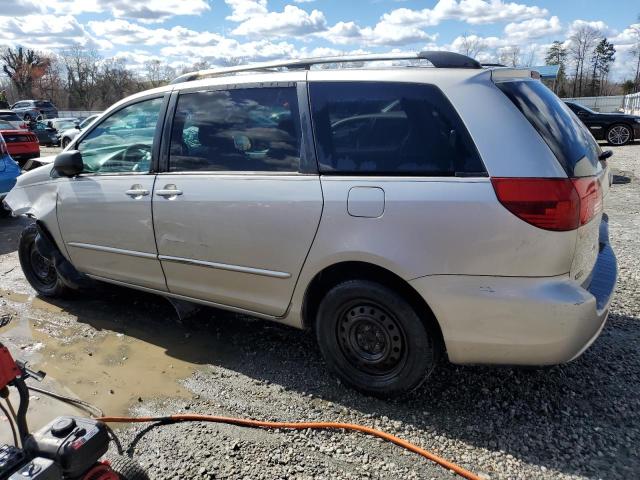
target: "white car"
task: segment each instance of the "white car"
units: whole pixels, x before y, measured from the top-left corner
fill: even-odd
[[[370,394],[392,396],[415,389],[425,381],[441,356],[457,364],[546,365],[570,361],[580,355],[598,336],[604,326],[616,281],[616,258],[610,246],[603,206],[609,187],[607,157],[578,118],[529,69],[485,68],[469,57],[447,52],[297,60],[190,73],[167,86],[137,94],[112,106],[71,142],[52,164],[23,174],[5,200],[15,215],[28,215],[36,220],[20,237],[19,256],[26,278],[40,295],[58,297],[78,288],[88,278],[264,318],[296,327],[313,329],[328,366],[350,386]],[[415,60],[413,67],[392,65],[399,58]],[[313,68],[347,62],[346,68]]]
[[[74,127],[65,130],[61,132],[60,137],[60,144],[62,148],[66,148],[69,144],[79,133],[90,125],[100,115],[96,114],[88,117],[79,123],[75,123]]]

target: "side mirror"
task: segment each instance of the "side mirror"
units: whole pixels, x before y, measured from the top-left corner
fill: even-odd
[[[62,176],[72,177],[82,173],[84,167],[81,153],[77,150],[69,150],[71,151],[60,152],[55,158],[53,168],[55,172]]]

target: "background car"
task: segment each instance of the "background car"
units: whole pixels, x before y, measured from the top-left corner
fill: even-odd
[[[62,132],[71,129],[75,128],[79,121],[78,119],[74,117],[68,118],[58,118],[50,119],[46,120],[46,125],[54,130],[55,136],[55,140],[54,144],[59,145],[60,143]]]
[[[64,130],[60,135],[60,144],[62,148],[66,148],[71,141],[85,128],[91,124],[100,114],[96,114],[88,117],[78,124],[71,128]]]
[[[2,204],[3,199],[14,186],[17,178],[21,173],[20,168],[16,162],[12,158],[8,152],[3,136],[0,133],[0,216],[6,216],[10,214],[10,211],[4,208]]]
[[[28,160],[32,158],[36,158],[40,156],[40,151],[38,139],[33,133],[25,130],[20,130],[14,129],[11,123],[0,120],[0,133],[3,137],[6,144],[6,148],[11,156],[22,165]]]
[[[4,120],[12,124],[15,129],[28,129],[28,124],[20,117],[19,117],[17,113],[12,110],[0,110],[0,120]]]
[[[44,122],[38,122],[34,121],[29,123],[29,130],[37,136],[39,144],[45,146],[49,146],[57,144],[58,139],[56,130],[52,127],[48,127]]]
[[[11,109],[17,113],[22,118],[26,121],[35,120],[41,118],[54,118],[58,117],[58,110],[50,101],[42,100],[21,100],[12,105]]]
[[[565,102],[566,104],[588,128],[594,137],[599,140],[606,140],[609,144],[619,146],[624,145],[635,139],[640,139],[640,116],[629,115],[622,113],[602,113],[596,112],[582,105],[571,102]]]

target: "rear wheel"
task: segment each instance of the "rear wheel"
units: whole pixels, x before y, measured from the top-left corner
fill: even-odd
[[[612,126],[611,126],[607,132],[606,138],[608,143],[612,145],[619,146],[625,145],[632,139],[632,135],[631,128],[626,125],[622,124],[617,124]]]
[[[389,288],[374,282],[362,280],[350,280],[337,285],[326,294],[319,306],[316,322],[316,333],[320,349],[329,367],[348,385],[364,393],[385,397],[396,396],[416,389],[424,382],[436,365],[439,353],[434,336],[415,310],[405,298]]]
[[[75,291],[66,285],[58,274],[52,262],[40,254],[36,248],[35,241],[38,232],[35,224],[31,224],[24,229],[20,238],[18,251],[21,267],[26,278],[29,283],[40,295],[48,297],[66,297]]]

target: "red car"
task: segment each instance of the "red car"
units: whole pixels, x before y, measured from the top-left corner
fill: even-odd
[[[22,167],[28,159],[40,157],[40,148],[38,140],[35,134],[27,130],[17,130],[8,122],[0,120],[0,134],[4,138],[9,154]]]

